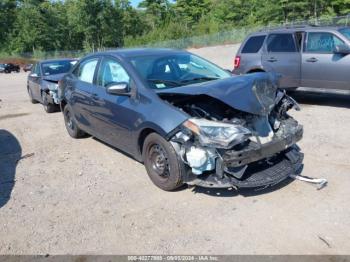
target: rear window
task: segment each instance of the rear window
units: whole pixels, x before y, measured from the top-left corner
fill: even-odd
[[[242,50],[242,53],[257,53],[261,48],[266,36],[264,35],[260,36],[254,36],[248,39],[248,40]]]
[[[296,48],[294,40],[292,34],[270,34],[267,41],[267,48],[268,52],[296,52]]]

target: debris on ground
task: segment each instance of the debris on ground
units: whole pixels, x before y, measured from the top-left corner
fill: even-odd
[[[291,178],[306,182],[318,185],[317,190],[320,190],[326,186],[328,182],[326,179],[322,178],[313,178],[305,176],[299,175],[290,175]]]
[[[30,154],[26,154],[20,158],[17,162],[21,161],[21,160],[29,158],[34,156],[36,154],[34,153],[28,153]]]
[[[317,237],[330,248],[331,248],[331,246],[329,242],[325,239],[320,236]]]

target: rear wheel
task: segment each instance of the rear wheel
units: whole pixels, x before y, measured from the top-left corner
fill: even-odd
[[[44,109],[47,113],[51,113],[55,112],[57,107],[53,104],[49,102],[48,98],[48,94],[46,92],[42,92],[42,102]]]
[[[74,138],[80,138],[84,136],[85,136],[85,134],[77,125],[75,121],[72,113],[68,105],[66,107],[65,105],[64,112],[63,110],[65,125],[67,130],[70,136]]]
[[[183,185],[183,178],[185,174],[185,169],[184,165],[182,161],[178,156],[175,150],[171,144],[162,137],[156,133],[152,133],[146,137],[143,147],[143,160],[148,174],[153,183],[158,187],[166,191],[174,190],[182,185]]]

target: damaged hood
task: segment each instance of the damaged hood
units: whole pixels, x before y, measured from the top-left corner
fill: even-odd
[[[61,73],[63,74],[58,74],[43,76],[43,79],[47,81],[53,82],[57,82],[63,78],[66,74],[67,73]]]
[[[278,80],[278,75],[267,73],[255,73],[247,75],[232,77],[224,79],[211,81],[179,87],[160,90],[156,90],[157,94],[162,95],[208,95],[221,101],[235,109],[257,115],[266,115],[270,113],[274,105],[277,90]]]

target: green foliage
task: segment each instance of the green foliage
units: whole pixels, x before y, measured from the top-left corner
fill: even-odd
[[[241,41],[250,30],[263,25],[270,25],[315,18],[326,18],[335,23],[330,17],[349,14],[350,10],[350,0],[245,0],[179,0],[175,1],[165,0],[143,0],[137,8],[132,7],[129,0],[0,0],[0,53],[15,54],[29,52],[33,53],[38,57],[44,57],[46,53],[57,55],[57,50],[83,50],[87,52],[108,48],[112,48],[124,46],[161,46],[182,47]]]

